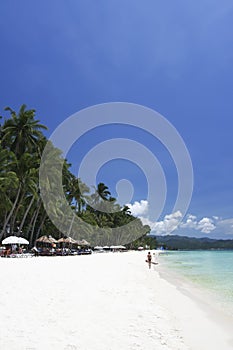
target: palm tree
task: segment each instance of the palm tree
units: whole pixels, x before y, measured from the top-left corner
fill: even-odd
[[[125,215],[129,215],[130,217],[131,213],[130,208],[126,205],[124,205],[122,209],[122,211]]]
[[[12,164],[12,169],[17,176],[17,193],[14,197],[14,201],[12,205],[11,209],[5,221],[4,228],[10,223],[11,233],[12,233],[16,230],[17,222],[21,222],[21,226],[24,222],[32,204],[33,204],[34,198],[38,190],[38,160],[35,156],[28,153],[24,153],[21,157]],[[25,209],[25,204],[27,207],[27,198],[30,198],[31,203],[29,209]]]
[[[108,200],[111,195],[111,194],[107,186],[103,183],[99,183],[97,186],[97,193],[100,197],[101,198],[104,200]]]
[[[14,196],[10,210],[7,215],[4,223],[3,232],[10,221],[11,225],[11,232],[15,231],[14,230],[15,223],[20,212],[24,211],[24,203],[26,208],[22,215],[22,219],[20,227],[23,225],[35,199],[34,196],[37,191],[31,188],[38,189],[38,178],[33,180],[33,172],[38,171],[40,158],[39,157],[41,153],[39,148],[41,139],[45,139],[40,130],[43,129],[47,129],[44,125],[40,124],[38,120],[35,119],[35,109],[26,110],[26,105],[22,105],[18,114],[9,107],[5,108],[6,111],[10,111],[11,117],[5,121],[1,130],[1,144],[4,149],[12,151],[14,154],[16,159],[11,164],[13,172],[17,175],[18,182],[17,183],[18,189]],[[24,200],[30,197],[29,208],[27,202]]]
[[[101,202],[109,200],[110,197],[111,199],[111,194],[107,186],[103,183],[99,183],[95,189],[95,192],[92,194],[91,195],[88,200],[88,204],[93,205],[97,210]]]
[[[18,178],[16,174],[12,169],[12,164],[16,161],[13,153],[5,149],[4,150],[0,144],[0,203],[1,213],[0,217],[3,224],[1,233],[0,238],[5,234],[7,225],[14,210],[20,193],[19,187],[18,189],[19,183]]]
[[[82,210],[86,204],[86,196],[90,191],[89,187],[79,178],[76,178],[74,175],[68,185],[69,189],[68,200],[69,198],[71,205],[75,200],[75,212],[76,210],[79,214],[83,211]]]
[[[25,182],[26,192],[23,199],[22,206],[23,209],[21,217],[20,224],[18,228],[18,234],[20,234],[21,230],[22,230],[25,223],[26,219],[35,200],[38,199],[39,192],[38,185],[38,168],[30,168],[30,169],[26,175],[24,180]]]
[[[35,119],[35,109],[26,110],[26,106],[24,103],[20,108],[18,115],[14,110],[9,107],[4,108],[6,111],[10,111],[11,118],[5,121],[2,130],[2,142],[4,146],[8,146],[15,153],[18,158],[26,151],[31,152],[38,148],[37,143],[39,139],[43,137],[43,136],[40,130],[42,129],[46,130],[47,127],[39,123],[39,121]]]

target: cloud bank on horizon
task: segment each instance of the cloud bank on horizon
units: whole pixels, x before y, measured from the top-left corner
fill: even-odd
[[[207,217],[203,217],[198,219],[196,215],[188,214],[184,217],[180,211],[175,212],[164,216],[163,220],[158,221],[154,221],[149,218],[149,202],[146,200],[142,200],[140,201],[136,201],[132,204],[128,203],[127,205],[133,215],[141,219],[144,224],[150,226],[152,234],[160,235],[175,234],[200,237],[207,236],[211,238],[218,238],[233,239],[233,218],[227,219],[223,219],[217,216]]]

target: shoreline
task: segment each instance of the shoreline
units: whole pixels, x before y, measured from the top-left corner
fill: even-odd
[[[181,289],[170,280],[161,275],[160,265],[153,265],[150,270],[145,262],[146,251],[138,252],[95,254],[90,256],[58,257],[52,259],[48,257],[28,259],[1,259],[0,264],[3,281],[1,291],[0,348],[4,350],[33,350],[48,349],[69,350],[73,349],[84,350],[132,350],[140,349],[183,350],[232,349],[232,338],[231,333],[225,324],[221,324],[197,302],[193,296],[185,295]]]
[[[166,265],[166,259],[160,258],[159,271],[161,277],[164,278],[173,284],[177,286],[184,294],[189,296],[190,298],[194,298],[204,307],[208,306],[216,312],[226,316],[228,318],[233,321],[233,302],[229,300],[225,297],[224,293],[220,293],[215,289],[211,289],[210,286],[202,284],[198,280],[194,281],[180,271],[174,268],[174,270],[171,265]]]
[[[216,295],[206,288],[200,285],[194,283],[183,276],[176,271],[169,269],[169,267],[159,262],[158,271],[160,277],[175,287],[181,294],[189,299],[196,309],[197,313],[203,314],[202,323],[204,319],[206,324],[210,326],[209,337],[213,337],[213,333],[215,329],[215,337],[218,333],[219,343],[223,349],[233,349],[233,338],[232,334],[233,320],[232,314],[222,307]],[[198,348],[202,349],[203,344],[205,339],[207,339],[207,335],[208,327],[204,330],[200,327],[198,334],[199,340],[195,339],[196,337],[191,331],[192,325],[184,324],[184,329],[187,336],[191,342],[199,342]],[[219,348],[216,343],[217,339],[210,347],[211,350]],[[225,346],[221,345],[220,341],[221,338],[226,341]],[[204,346],[203,349],[207,349]]]

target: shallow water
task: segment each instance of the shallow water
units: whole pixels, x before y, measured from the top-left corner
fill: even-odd
[[[207,290],[213,294],[221,307],[223,307],[228,312],[233,313],[233,251],[222,251],[171,251],[160,255],[159,258],[161,264],[179,274],[196,285]]]

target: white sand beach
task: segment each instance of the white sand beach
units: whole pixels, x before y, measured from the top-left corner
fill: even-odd
[[[224,350],[233,349],[233,344],[231,330],[233,323],[226,323],[208,308],[184,293],[174,284],[161,277],[158,271],[160,267],[155,264],[150,270],[145,262],[146,252],[94,254],[90,256],[50,257],[43,257],[23,259],[0,259],[1,278],[0,319],[0,350],[64,349],[93,350],[130,350],[143,349],[186,350],[190,349],[197,350],[219,349]]]

